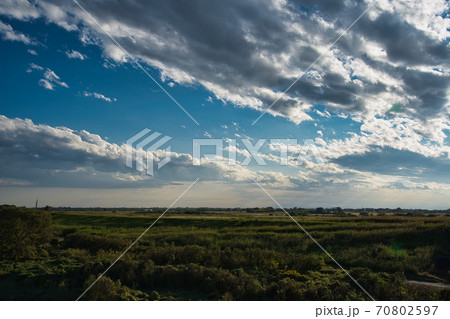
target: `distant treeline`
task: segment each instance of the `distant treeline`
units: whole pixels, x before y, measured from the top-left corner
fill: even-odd
[[[336,207],[326,208],[322,207],[312,208],[292,207],[294,208],[285,208],[285,211],[295,216],[313,214],[321,214],[325,215],[329,214],[345,216],[347,214],[358,214],[363,215],[375,214],[379,215],[386,214],[405,214],[410,215],[441,214],[450,214],[450,209],[403,209],[399,207],[394,209],[390,208],[346,208]],[[177,207],[169,210],[179,212],[177,213],[195,214],[213,212],[236,212],[259,213],[266,213],[283,212],[282,208],[266,207],[243,208],[239,207],[234,208],[192,207]],[[39,209],[49,210],[70,211],[102,211],[146,213],[161,213],[165,211],[166,207],[151,207],[147,208],[137,207],[112,207],[108,208],[102,207],[56,207],[46,206]],[[4,207],[15,206],[11,205],[0,205],[0,209]]]

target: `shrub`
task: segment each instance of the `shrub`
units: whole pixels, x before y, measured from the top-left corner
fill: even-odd
[[[64,246],[67,248],[71,248],[86,249],[92,252],[95,252],[101,250],[125,250],[129,245],[131,241],[124,239],[116,237],[111,237],[96,235],[80,233],[72,233],[65,236],[64,241]]]
[[[148,300],[150,296],[140,291],[131,289],[121,284],[120,280],[114,281],[107,276],[103,276],[89,289],[83,297],[82,300],[110,301],[119,301],[123,300],[127,301],[140,300]],[[85,287],[87,288],[96,280],[95,276],[91,275],[85,282]]]
[[[4,259],[14,259],[29,258],[35,255],[39,246],[49,242],[53,237],[53,232],[51,216],[48,212],[15,207],[6,207],[0,210],[0,256]]]

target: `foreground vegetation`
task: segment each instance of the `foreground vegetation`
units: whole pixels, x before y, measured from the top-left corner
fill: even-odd
[[[369,297],[282,212],[261,210],[245,211],[178,211],[167,214],[134,246],[83,296],[82,300],[365,300]],[[67,211],[35,210],[13,207],[3,207],[0,211],[0,300],[75,300],[159,215],[158,211]],[[450,217],[443,215],[387,215],[381,216],[341,212],[337,215],[324,216],[297,214],[296,219],[376,300],[450,300],[450,290],[445,286],[449,281]],[[410,284],[407,280],[440,282],[440,286]]]

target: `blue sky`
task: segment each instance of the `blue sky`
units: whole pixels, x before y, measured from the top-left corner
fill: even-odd
[[[370,5],[369,1],[331,4],[326,1],[265,1],[264,5],[251,1],[243,4],[238,1],[213,5],[194,1],[187,6],[174,2],[114,2],[108,1],[80,2],[91,18],[72,1],[57,2],[17,0],[0,3],[0,58],[2,96],[0,104],[1,202],[30,206],[36,200],[56,206],[167,206],[197,177],[200,181],[179,204],[189,206],[274,206],[253,181],[258,181],[285,206],[403,207],[448,208],[450,191],[449,128],[449,35],[448,2],[436,0],[425,4],[420,1],[379,1],[328,51],[328,47]],[[170,137],[172,160],[151,177],[125,165],[125,141],[146,127]],[[247,138],[254,144],[259,139],[268,139],[260,151],[268,165],[229,165],[227,160],[204,161],[198,166],[192,165],[192,139],[223,139],[226,148],[228,139],[237,139],[238,162],[242,163],[248,154],[242,139]],[[299,145],[289,147],[289,165],[280,165],[280,151],[269,139],[297,139]],[[135,62],[104,32],[109,33],[153,78],[183,106],[199,125],[181,110]],[[306,140],[311,141],[324,163],[311,156],[300,165],[294,163],[306,151],[302,146]],[[255,123],[251,124],[275,101],[274,105]],[[287,92],[282,94],[301,74],[301,78]],[[424,5],[428,10],[413,10]],[[325,52],[313,66],[312,61]]]

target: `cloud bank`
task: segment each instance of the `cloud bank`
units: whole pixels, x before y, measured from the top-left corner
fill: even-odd
[[[392,153],[391,157],[384,160],[391,163],[380,170],[380,166],[361,163],[361,157],[376,156],[376,151],[363,153],[347,152],[334,154],[335,160],[329,161],[330,155],[335,146],[332,142],[318,147],[327,159],[321,166],[313,161],[305,160],[304,165],[293,174],[268,170],[256,170],[250,166],[230,165],[226,159],[216,161],[202,160],[201,165],[194,167],[192,156],[188,154],[171,152],[171,161],[152,176],[146,175],[126,166],[125,161],[128,148],[126,144],[119,145],[108,142],[98,135],[84,131],[75,131],[65,127],[53,127],[41,124],[35,124],[29,119],[11,119],[0,115],[0,150],[2,154],[0,158],[0,175],[4,181],[13,181],[18,185],[63,187],[106,188],[129,188],[158,187],[191,181],[198,178],[202,181],[233,184],[253,184],[253,178],[267,187],[276,189],[323,192],[331,188],[336,188],[348,191],[352,189],[381,189],[401,187],[407,189],[426,189],[444,191],[450,191],[450,185],[444,177],[436,182],[435,176],[439,170],[448,168],[450,164],[448,160],[443,162],[440,158],[428,161],[422,155],[421,170],[430,170],[433,175],[429,179],[425,178],[412,164],[417,163],[416,158],[409,162],[403,158],[419,155],[409,152]],[[276,163],[280,163],[280,157],[273,154],[260,154],[264,159]],[[152,152],[156,162],[165,158],[165,151],[159,150]],[[240,155],[249,156],[241,150],[237,150]],[[397,156],[398,161],[390,161]]]
[[[328,0],[312,1],[308,0],[220,1],[192,1],[184,4],[177,1],[123,1],[97,0],[79,2],[126,50],[143,62],[161,71],[161,79],[185,85],[198,83],[213,93],[217,99],[239,106],[262,110],[280,97],[278,101],[269,112],[273,115],[283,116],[297,123],[312,119],[308,112],[317,103],[336,109],[368,115],[384,115],[396,103],[402,106],[400,113],[423,120],[448,116],[449,104],[449,19],[445,13],[449,11],[449,2],[444,0],[424,1],[380,0],[330,49],[292,88],[286,95],[281,97],[281,92],[291,84],[371,4],[370,0],[339,2]],[[36,2],[20,1],[3,1],[0,5],[0,14],[22,20],[30,20],[41,17],[70,31],[76,30],[84,42],[97,44],[103,48],[105,56],[118,63],[127,62],[128,58],[108,37],[74,2],[40,1]]]

